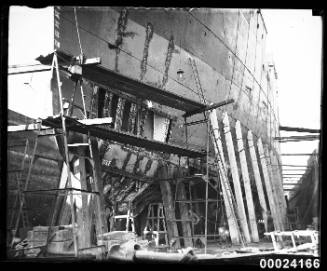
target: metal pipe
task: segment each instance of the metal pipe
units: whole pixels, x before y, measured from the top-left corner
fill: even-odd
[[[134,260],[156,261],[171,262],[179,262],[183,261],[187,259],[191,259],[195,260],[197,258],[195,258],[192,250],[189,250],[186,254],[178,253],[157,252],[141,250],[136,250],[134,256]]]
[[[310,153],[285,153],[280,155],[285,156],[310,156],[313,155],[311,156],[316,155],[318,154]]]

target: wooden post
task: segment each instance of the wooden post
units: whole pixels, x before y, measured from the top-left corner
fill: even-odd
[[[168,238],[170,242],[174,239],[176,239],[176,247],[180,247],[180,243],[176,221],[172,194],[171,187],[168,181],[160,181],[160,187],[162,198],[163,203],[165,211],[165,214],[167,225]],[[166,165],[161,165],[161,166],[158,173],[159,173],[159,179],[167,179],[168,177],[168,169]]]
[[[223,119],[225,137],[227,149],[232,176],[234,186],[235,196],[237,204],[237,208],[238,214],[240,221],[241,226],[245,239],[247,242],[251,242],[251,240],[245,211],[243,199],[241,187],[239,178],[237,162],[236,161],[234,146],[231,133],[229,121],[227,113],[225,111]]]
[[[274,180],[274,184],[279,205],[280,214],[282,225],[282,229],[284,230],[286,226],[286,203],[284,195],[284,192],[281,179],[278,168],[275,166],[271,166],[273,165],[277,165],[277,159],[273,159],[274,157],[273,151],[266,148],[267,152],[267,156],[269,157],[271,162],[270,166]]]
[[[193,247],[192,236],[191,224],[189,215],[189,204],[187,203],[180,202],[179,204],[180,216],[183,221],[181,222],[184,240],[184,246],[187,247]],[[178,180],[176,184],[177,188],[176,190],[178,194],[179,195],[172,196],[174,198],[178,197],[177,198],[181,200],[185,200],[187,199],[185,187],[184,182],[178,183]],[[168,167],[168,176],[173,177],[174,175],[174,171],[176,170],[176,166],[171,164]],[[175,213],[176,215],[176,209],[175,211],[174,209]]]
[[[257,190],[260,204],[262,212],[262,217],[264,221],[265,229],[265,231],[268,231],[268,223],[267,210],[267,206],[264,194],[264,189],[261,180],[260,173],[258,165],[257,156],[255,151],[252,133],[249,129],[248,134],[248,136],[247,136],[249,148],[251,159],[252,167]]]
[[[122,123],[123,113],[124,111],[125,99],[124,99],[120,97],[118,99],[116,113],[114,127],[114,129],[119,130],[121,129]]]
[[[141,127],[141,121],[142,111],[141,100],[139,99],[137,99],[136,108],[136,117],[134,131],[134,135],[135,133],[138,137],[140,135]]]
[[[277,178],[278,176],[279,183],[279,187],[281,191],[282,199],[283,206],[285,214],[285,221],[286,223],[287,215],[287,205],[286,200],[284,194],[283,184],[282,177],[282,170],[280,166],[276,167],[275,167]],[[277,155],[275,156],[272,152],[273,158],[274,158],[273,163],[277,165],[278,164],[279,166],[279,161]],[[285,225],[286,227],[286,224]]]
[[[279,230],[284,230],[283,224],[282,221],[283,213],[283,209],[281,206],[282,203],[281,202],[280,196],[277,184],[277,179],[271,166],[271,161],[268,153],[269,153],[267,148],[263,145],[263,149],[265,157],[267,168],[268,173],[272,191],[276,209],[276,213],[278,214],[279,224],[280,227]]]
[[[138,113],[137,112],[138,108],[137,110],[137,104],[133,103],[131,103],[130,111],[128,121],[128,132],[133,133],[134,133],[135,126],[136,122],[136,118]]]
[[[226,171],[226,166],[222,144],[219,129],[217,115],[216,110],[212,110],[210,113],[210,121],[213,133],[212,132],[213,137],[214,145],[215,152],[217,156],[218,165],[219,169],[218,170],[221,183],[222,190],[225,208],[227,220],[228,223],[231,240],[233,244],[240,244],[240,238],[238,226],[237,222],[235,219],[235,213],[234,208],[232,202],[232,197],[231,192],[229,188],[229,182],[227,178]]]
[[[189,208],[188,207],[189,204],[180,202],[179,205],[180,212],[182,221],[182,226],[184,241],[184,246],[187,247],[193,247],[192,236],[191,226],[190,223],[192,222],[188,221],[190,218],[188,212]],[[183,182],[177,184],[179,189],[176,191],[178,191],[178,195],[180,200],[185,200],[187,199],[186,195],[185,186]]]
[[[103,110],[103,116],[106,117],[111,117],[112,106],[113,94],[114,93],[107,91],[109,90],[106,90],[105,97],[104,105]]]
[[[91,246],[91,218],[90,214],[89,201],[90,195],[85,193],[82,193],[82,206],[81,210],[82,218],[82,224],[80,224],[82,229],[81,234],[82,234],[81,239],[82,243],[81,241],[79,248],[87,248]],[[85,162],[85,158],[79,158],[79,167],[80,177],[81,189],[84,190],[88,190],[87,186],[86,173]]]
[[[265,156],[262,144],[260,137],[257,142],[258,151],[261,163],[262,171],[266,189],[267,191],[267,195],[271,213],[273,220],[275,230],[280,230],[280,222],[279,215],[277,211],[276,204],[274,198],[274,196],[269,177]]]
[[[253,242],[259,242],[259,238],[257,225],[253,200],[251,186],[248,169],[244,146],[243,142],[242,133],[240,122],[241,121],[237,121],[236,124],[236,133],[238,150],[240,161],[245,192],[246,197],[247,207],[249,217],[249,221],[251,233],[251,237]]]
[[[93,156],[94,168],[95,169],[94,176],[95,177],[93,181],[94,181],[95,191],[99,193],[99,195],[95,195],[95,199],[96,221],[96,229],[97,235],[102,234],[107,231],[108,226],[107,228],[106,217],[104,207],[105,205],[103,193],[103,181],[101,177],[102,176],[101,169],[101,162],[100,160],[98,146],[97,141],[95,138],[91,138],[88,143],[91,143],[91,147]]]

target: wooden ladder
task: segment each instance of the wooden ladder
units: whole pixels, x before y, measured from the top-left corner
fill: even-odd
[[[113,216],[114,222],[118,219],[126,219],[125,230],[127,232],[129,232],[130,227],[135,234],[135,230],[134,217],[133,213],[131,209],[131,204],[129,203],[128,209],[126,214],[124,215],[115,215]]]
[[[89,150],[89,157],[81,156],[90,162],[92,170],[92,178],[91,191],[82,190],[81,193],[91,194],[96,196],[96,201],[95,208],[96,214],[97,236],[102,236],[105,230],[105,223],[103,205],[101,202],[101,192],[99,188],[99,183],[100,179],[99,172],[99,165],[95,163],[95,155],[94,151],[97,147],[91,138],[90,132],[87,130],[87,142],[83,142],[71,144],[68,144],[68,135],[69,131],[66,126],[66,118],[65,109],[63,104],[64,100],[62,94],[58,58],[56,52],[54,52],[51,68],[51,74],[55,68],[59,97],[60,113],[63,141],[66,167],[67,171],[67,182],[64,190],[69,193],[71,214],[73,229],[74,253],[77,258],[79,251],[77,239],[75,210],[74,209],[74,201],[71,176],[69,148],[83,148],[87,147]],[[82,98],[84,119],[87,119],[87,112],[85,102],[85,96],[82,84],[82,80],[79,76],[75,83],[75,87],[71,101],[71,109],[70,114],[72,114],[73,108],[77,107],[74,103],[75,94],[77,87],[77,81],[79,81],[80,89]],[[55,222],[55,216],[58,206],[57,201],[53,210],[47,239],[46,249],[51,238],[51,229]],[[83,65],[82,61],[79,65]]]
[[[150,203],[148,207],[148,210],[146,224],[144,231],[143,232],[145,238],[148,233],[155,235],[155,240],[156,246],[160,245],[161,236],[164,235],[165,244],[163,245],[168,245],[168,238],[166,224],[164,212],[164,208],[162,203]]]

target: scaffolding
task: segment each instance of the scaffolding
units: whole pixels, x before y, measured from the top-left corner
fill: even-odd
[[[55,71],[59,95],[60,115],[41,120],[38,127],[44,126],[63,130],[58,134],[49,134],[49,136],[63,136],[63,142],[68,182],[64,189],[29,191],[24,193],[41,192],[55,192],[58,196],[67,195],[70,200],[74,245],[74,255],[78,256],[79,252],[76,229],[76,222],[73,193],[90,194],[96,197],[96,215],[97,237],[102,236],[105,231],[105,222],[101,195],[102,191],[99,187],[99,170],[100,164],[94,161],[94,149],[91,137],[113,140],[125,144],[129,144],[151,150],[175,154],[192,158],[206,157],[206,174],[201,177],[206,186],[205,201],[205,235],[194,235],[194,218],[188,222],[186,218],[179,220],[191,224],[192,232],[192,237],[179,236],[175,238],[190,238],[201,237],[205,244],[205,253],[207,253],[208,227],[208,193],[209,185],[218,192],[217,188],[210,184],[209,179],[209,141],[213,133],[209,118],[209,113],[216,108],[232,103],[232,99],[219,103],[207,105],[198,76],[197,70],[194,60],[192,65],[197,82],[199,97],[202,103],[196,102],[166,91],[142,83],[96,65],[83,56],[73,57],[62,52],[56,51],[49,55],[38,59],[42,64],[51,65],[51,72]],[[83,79],[110,86],[122,83],[120,89],[141,99],[146,98],[185,112],[183,116],[184,120],[186,148],[178,146],[144,138],[110,128],[102,124],[111,120],[103,119],[88,119],[83,88]],[[86,189],[77,189],[72,186],[69,149],[85,149],[87,146],[89,151],[89,158],[80,154],[80,157],[87,160],[91,164],[94,184],[92,192]],[[189,149],[187,127],[203,122],[207,124],[206,152]],[[71,99],[68,103],[71,107],[65,107],[67,100],[63,99],[59,70],[69,71],[72,75],[71,79],[75,81],[75,88]],[[75,105],[74,100],[78,82],[81,90],[83,107],[78,108],[84,113],[84,120],[77,120],[71,117]],[[87,136],[87,141],[75,144],[69,144],[67,137],[69,131],[80,133]],[[222,153],[218,153],[215,165],[218,177],[226,179],[227,174],[220,161]],[[51,238],[52,230],[59,203],[58,198],[53,211],[47,239],[46,248]],[[197,122],[187,122],[187,118],[199,113],[204,113],[204,120]],[[185,201],[175,198],[175,203],[183,201],[191,206],[197,202],[191,198]],[[229,190],[232,196],[228,182],[221,181],[224,190]],[[232,209],[236,202],[231,197],[229,205]],[[237,225],[237,217],[232,210],[232,217]],[[103,78],[112,78],[109,80],[103,81]],[[241,237],[240,229],[237,227],[238,233]],[[66,68],[69,62],[71,67]],[[218,144],[214,138],[213,143]],[[219,201],[215,200],[217,206]],[[127,222],[131,221],[127,217]]]

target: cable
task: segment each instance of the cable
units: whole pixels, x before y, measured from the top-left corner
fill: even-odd
[[[238,104],[241,96],[241,92],[245,90],[242,89],[243,82],[244,80],[245,68],[243,71],[242,78],[240,86],[239,94],[237,99],[236,104]],[[248,52],[249,39],[250,33],[250,23],[248,27],[247,43],[246,48],[245,61],[244,65],[246,65],[246,63]],[[248,96],[249,98],[249,95]]]
[[[78,38],[78,41],[80,49],[81,55],[83,55],[83,52],[80,38],[79,27],[78,23],[77,14],[76,7],[74,7],[74,11],[75,21],[76,30]]]
[[[234,59],[232,74],[231,80],[230,87],[228,94],[227,99],[230,99],[230,95],[233,82],[235,68],[236,62]],[[238,39],[239,32],[240,16],[240,12],[239,10],[238,15],[237,28],[236,37],[236,41],[235,52],[237,51]]]

